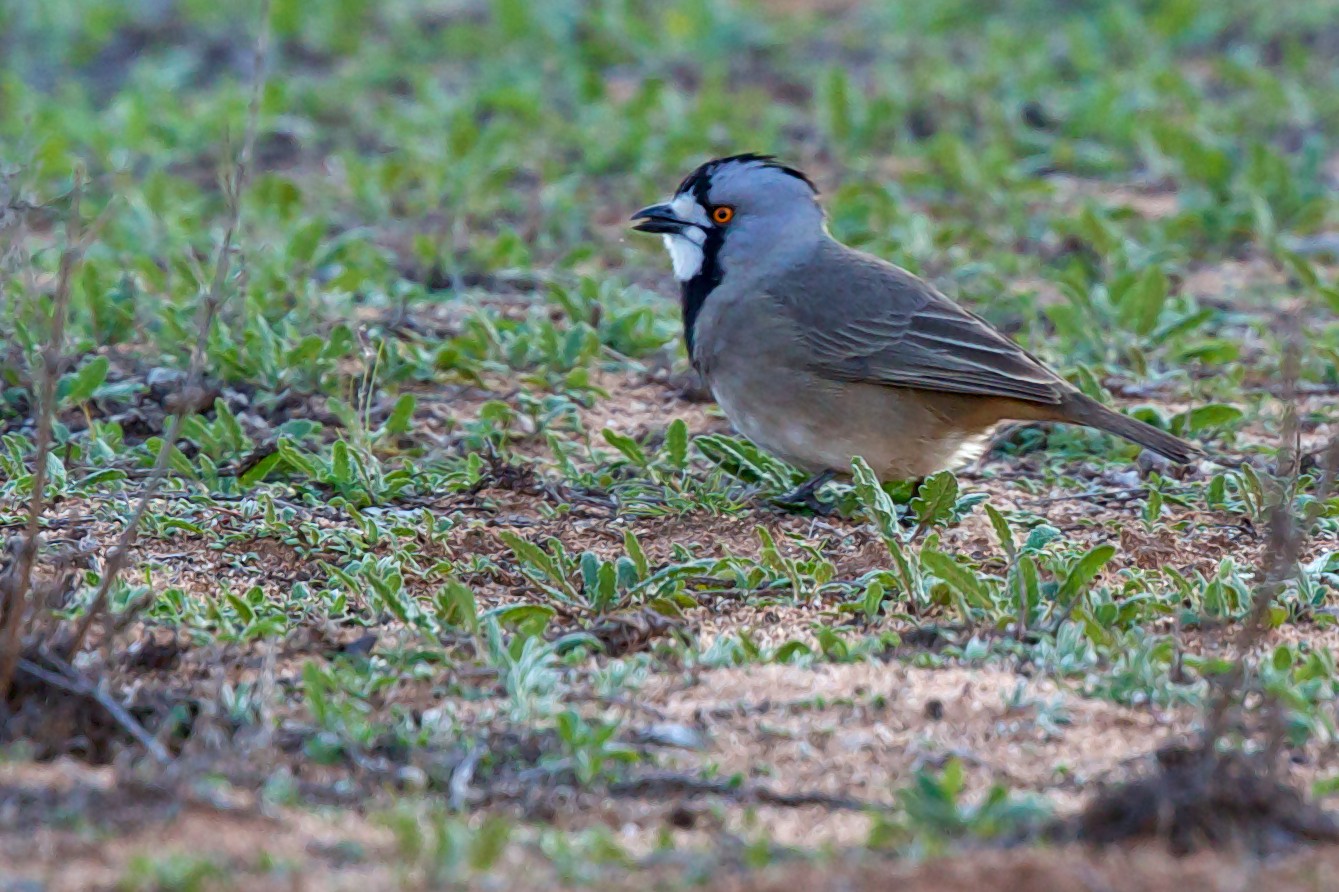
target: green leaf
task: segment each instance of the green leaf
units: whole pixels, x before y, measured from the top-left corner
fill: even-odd
[[[1270,629],[1276,629],[1282,627],[1288,620],[1289,616],[1289,612],[1286,606],[1279,604],[1270,605],[1267,616],[1267,624]]]
[[[669,598],[665,597],[653,598],[646,602],[646,606],[655,612],[668,618],[675,619],[684,619],[683,611],[677,603]]]
[[[504,530],[499,533],[499,537],[522,563],[538,567],[548,574],[554,569],[551,557],[536,545],[528,541],[518,534],[511,531]]]
[[[1108,398],[1097,373],[1092,367],[1080,363],[1074,370],[1073,375],[1077,379],[1077,384],[1082,393],[1100,402],[1106,402]]]
[[[681,419],[675,419],[666,430],[665,445],[666,457],[670,466],[678,471],[686,468],[689,439],[687,424]]]
[[[538,546],[512,531],[501,531],[499,536],[512,552],[521,564],[521,571],[537,581],[546,581],[554,584],[560,589],[562,594],[574,594],[557,559]],[[537,575],[543,578],[536,579]]]
[[[1339,794],[1339,774],[1337,774],[1315,780],[1312,785],[1311,791],[1313,798],[1325,798]]]
[[[639,580],[645,580],[649,574],[649,564],[641,545],[634,532],[629,529],[624,532],[624,549],[628,557],[634,563]]]
[[[792,486],[796,476],[795,471],[783,462],[761,451],[753,444],[745,440],[718,434],[699,435],[694,442],[699,451],[709,460],[731,475],[750,483],[763,483],[777,490],[783,490]]]
[[[245,599],[230,592],[226,596],[226,600],[235,610],[243,624],[249,624],[255,620],[255,611]]]
[[[245,448],[249,441],[236,417],[228,407],[226,401],[221,398],[217,398],[214,403],[217,425],[225,434],[225,442],[230,449],[237,450]]]
[[[579,556],[578,563],[582,577],[583,591],[588,601],[596,602],[598,598],[599,572],[604,563],[594,552],[585,551]]]
[[[853,127],[849,86],[849,81],[845,72],[840,66],[832,66],[829,70],[825,90],[829,130],[839,145],[845,143],[850,137]]]
[[[919,526],[926,528],[945,524],[951,520],[958,498],[959,486],[955,476],[949,471],[940,471],[927,478],[921,485],[911,503],[911,508]]]
[[[288,351],[285,357],[285,364],[292,367],[300,367],[310,364],[318,358],[325,343],[321,337],[316,335],[309,335],[304,338],[294,347]]]
[[[409,431],[410,424],[416,407],[416,397],[410,393],[404,393],[397,400],[383,427],[385,433],[397,436],[405,434]]]
[[[350,574],[345,570],[322,561],[320,565],[328,574],[339,581],[345,588],[351,592],[359,592],[361,589],[359,582]]]
[[[277,449],[278,453],[289,467],[311,480],[319,479],[320,469],[313,457],[297,448],[295,444],[286,437],[281,437],[278,442]]]
[[[1168,296],[1168,279],[1160,266],[1149,266],[1127,290],[1120,301],[1120,307],[1131,330],[1141,335],[1147,335],[1153,331]]]
[[[852,480],[857,498],[871,521],[875,523],[886,542],[902,540],[902,533],[896,508],[891,499],[883,489],[878,479],[866,461],[860,455],[852,459]]]
[[[182,475],[191,478],[195,478],[195,472],[192,463],[178,447],[172,445],[168,452],[169,467],[173,470]]]
[[[1028,553],[1038,553],[1051,543],[1063,535],[1060,530],[1047,524],[1041,524],[1031,530],[1021,550]]]
[[[1070,569],[1056,594],[1056,601],[1062,605],[1068,605],[1085,589],[1115,554],[1117,549],[1113,545],[1105,544],[1094,547],[1084,554]]]
[[[340,484],[350,484],[353,480],[353,474],[349,448],[343,439],[335,441],[332,447],[331,474],[334,482]]]
[[[61,382],[65,391],[64,400],[75,405],[85,403],[104,382],[109,368],[109,359],[104,356],[98,356]]]
[[[612,446],[625,456],[628,460],[639,467],[644,467],[648,466],[648,460],[643,449],[632,438],[606,428],[602,432],[602,436],[608,444]]]
[[[268,475],[285,457],[277,451],[264,457],[249,468],[239,477],[239,485],[244,488],[252,486],[264,481]]]
[[[949,760],[942,773],[941,788],[948,798],[955,801],[964,788],[965,774],[961,760],[955,757]]]
[[[988,503],[985,506],[985,510],[1000,543],[1009,559],[1013,560],[1017,553],[1017,549],[1010,526],[1000,511]]]
[[[861,609],[867,621],[873,622],[877,618],[886,594],[884,586],[881,580],[875,578],[868,583],[861,599]]]
[[[1011,577],[1011,582],[1015,593],[1029,614],[1039,606],[1041,589],[1037,564],[1035,558],[1030,554],[1021,554]]]
[[[636,564],[632,559],[626,556],[618,556],[612,565],[615,571],[615,584],[618,589],[625,591],[635,588],[641,580]]]
[[[1244,417],[1244,412],[1239,408],[1224,404],[1208,404],[1180,413],[1172,418],[1170,424],[1173,430],[1195,433],[1207,430],[1231,427]]]
[[[1164,500],[1161,492],[1157,489],[1151,487],[1142,512],[1142,516],[1145,522],[1151,524],[1161,517],[1163,504]]]
[[[983,492],[961,495],[955,502],[950,513],[948,523],[956,524],[969,514],[972,508],[987,501],[989,496]]]
[[[812,649],[804,642],[797,640],[788,640],[778,647],[773,656],[774,663],[789,663],[795,661],[797,657],[812,655]]]
[[[976,572],[960,564],[952,557],[935,549],[927,547],[921,550],[920,557],[923,564],[936,576],[965,597],[970,605],[978,608],[987,609],[991,607],[993,602],[990,594]]]
[[[481,619],[487,620],[491,619],[496,621],[500,626],[513,628],[534,621],[541,621],[546,624],[557,612],[551,607],[540,604],[512,604],[494,608],[486,612]]]
[[[831,660],[838,661],[846,660],[849,656],[849,647],[847,643],[841,636],[839,632],[827,626],[817,626],[813,631],[815,638],[819,644],[824,656]]]
[[[78,485],[82,488],[88,488],[96,486],[104,486],[110,483],[127,479],[127,473],[119,469],[105,468],[90,473],[78,481]]]
[[[450,626],[464,627],[472,633],[477,633],[479,626],[479,619],[476,600],[472,589],[456,578],[450,577],[437,593],[438,616],[442,622]]]
[[[413,603],[405,598],[406,593],[402,585],[402,580],[397,576],[385,583],[375,579],[371,580],[374,584],[374,590],[378,593],[383,606],[398,620],[403,624],[410,626],[417,615],[417,611]]]
[[[595,607],[598,612],[604,612],[617,603],[617,575],[615,565],[609,562],[602,562],[597,572]]]
[[[902,544],[899,540],[885,538],[885,543],[894,562],[898,578],[902,585],[906,599],[911,604],[917,607],[921,606],[923,595],[919,565],[912,562]]]
[[[762,565],[776,571],[784,572],[786,568],[784,560],[769,529],[761,525],[756,525],[755,531],[759,538],[761,546],[759,561]]]
[[[486,817],[474,837],[470,846],[469,859],[470,867],[476,871],[488,871],[497,863],[510,841],[512,826],[507,817],[495,816]]]
[[[167,517],[159,517],[158,522],[163,531],[178,530],[190,533],[198,536],[202,536],[206,535],[205,527],[181,518]]]

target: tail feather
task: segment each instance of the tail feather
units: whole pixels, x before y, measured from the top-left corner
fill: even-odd
[[[1062,404],[1062,420],[1090,426],[1121,437],[1159,454],[1176,463],[1187,464],[1203,456],[1202,450],[1180,438],[1109,408],[1083,394],[1076,392],[1066,398]]]

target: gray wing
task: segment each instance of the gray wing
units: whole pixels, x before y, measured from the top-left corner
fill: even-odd
[[[892,265],[837,245],[787,275],[785,288],[771,290],[772,295],[800,327],[814,370],[833,379],[974,395],[1004,397],[1045,404],[1058,404],[1071,387],[1036,359],[982,319],[965,310],[910,273]]]

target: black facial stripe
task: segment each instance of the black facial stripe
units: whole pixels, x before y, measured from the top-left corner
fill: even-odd
[[[681,284],[681,303],[686,349],[695,368],[698,364],[695,355],[695,327],[698,316],[708,297],[720,283],[723,273],[720,264],[719,255],[724,236],[723,230],[716,228],[705,228],[706,238],[702,246],[703,260],[697,275]]]

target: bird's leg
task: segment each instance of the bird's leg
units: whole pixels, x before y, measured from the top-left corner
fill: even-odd
[[[827,503],[820,501],[817,497],[817,491],[836,476],[836,471],[827,470],[813,476],[793,490],[772,500],[777,504],[791,506],[804,506],[816,514],[825,515],[832,511],[832,506]]]

